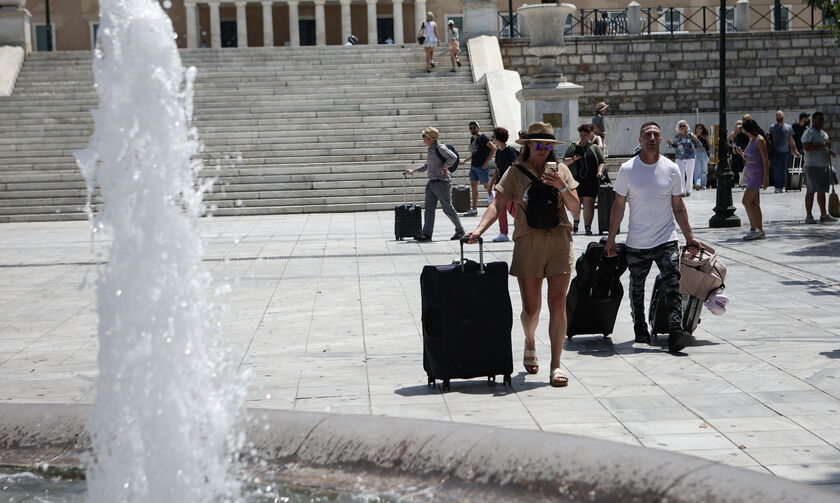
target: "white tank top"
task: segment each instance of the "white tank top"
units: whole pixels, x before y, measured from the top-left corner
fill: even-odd
[[[424,24],[426,35],[426,42],[437,42],[435,34],[435,22],[424,22]]]

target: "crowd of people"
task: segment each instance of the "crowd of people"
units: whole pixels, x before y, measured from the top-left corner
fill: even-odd
[[[450,201],[451,169],[457,161],[457,155],[439,141],[439,133],[433,126],[422,130],[422,138],[428,149],[426,163],[405,173],[427,172],[425,219],[422,233],[414,239],[421,242],[430,240],[434,229],[434,215],[438,201],[457,230],[451,239],[463,239],[473,244],[499,218],[502,240],[507,240],[507,214],[513,216],[515,224],[514,245],[509,273],[517,278],[522,304],[520,319],[525,334],[523,364],[528,373],[535,374],[540,370],[535,338],[541,309],[543,283],[548,284],[549,336],[551,348],[549,379],[551,386],[562,387],[570,383],[560,364],[567,324],[566,300],[575,258],[572,244],[575,227],[568,215],[579,215],[583,204],[584,222],[587,228],[587,199],[593,199],[591,190],[604,176],[604,155],[591,138],[592,126],[585,125],[579,129],[580,140],[566,148],[566,154],[562,160],[556,152],[560,145],[550,124],[539,122],[530,124],[527,131],[521,131],[515,143],[522,147],[519,152],[507,145],[510,133],[503,128],[494,128],[492,141],[479,133],[479,124],[470,122],[471,144],[470,156],[460,162],[469,163],[475,193],[479,181],[495,195],[475,229],[466,233]],[[690,228],[684,203],[681,198],[684,182],[677,165],[660,155],[661,131],[656,123],[645,123],[640,132],[641,154],[622,166],[615,184],[616,198],[606,248],[608,254],[615,252],[615,237],[627,203],[630,208],[628,239],[628,265],[632,261],[631,291],[635,320],[644,309],[636,305],[643,301],[644,278],[655,260],[666,278],[664,286],[666,303],[673,324],[669,337],[669,350],[677,353],[693,342],[693,336],[681,328],[681,305],[675,220],[679,225],[689,246],[697,245]],[[555,221],[544,225],[528,211],[538,195],[531,190],[538,183],[553,190]],[[640,333],[647,330],[643,315],[636,323],[636,341],[649,342]],[[491,179],[486,165],[491,152],[496,158],[496,169]],[[569,166],[576,166],[574,175]]]

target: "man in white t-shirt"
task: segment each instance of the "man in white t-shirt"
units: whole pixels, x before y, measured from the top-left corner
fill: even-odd
[[[685,237],[687,246],[699,249],[700,243],[695,239],[688,220],[687,211],[682,198],[682,179],[678,165],[658,153],[662,139],[660,126],[653,122],[642,124],[640,132],[641,151],[638,156],[626,162],[621,166],[614,185],[615,201],[611,210],[609,235],[605,248],[606,256],[616,256],[615,239],[625,212],[625,202],[630,206],[628,235],[626,239],[627,261],[630,272],[630,286],[631,308],[636,342],[650,343],[650,334],[645,320],[644,297],[644,284],[652,263],[656,262],[662,277],[662,293],[665,298],[669,324],[669,351],[675,353],[694,343],[694,337],[682,327],[682,298],[680,292],[680,251],[677,239],[675,219]]]

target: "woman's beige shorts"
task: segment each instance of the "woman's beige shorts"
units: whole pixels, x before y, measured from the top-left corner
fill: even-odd
[[[454,39],[449,41],[448,46],[450,50],[450,51],[454,49],[456,51],[456,55],[460,53],[459,41]]]
[[[512,260],[510,270],[511,275],[522,278],[535,277],[543,278],[559,274],[571,274],[574,263],[574,252],[572,248],[572,239],[570,231],[562,226],[559,231],[548,232],[541,230],[533,230],[524,236],[515,240]]]

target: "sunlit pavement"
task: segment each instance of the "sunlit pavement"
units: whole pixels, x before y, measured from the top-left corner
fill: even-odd
[[[537,375],[526,375],[521,363],[523,334],[517,316],[520,304],[515,279],[509,281],[515,315],[513,388],[479,379],[453,382],[450,393],[428,387],[422,365],[421,316],[419,275],[423,265],[447,263],[458,257],[458,244],[448,240],[455,229],[439,211],[433,243],[393,240],[393,212],[217,218],[201,221],[207,264],[218,284],[230,283],[232,290],[217,297],[226,307],[218,314],[239,367],[252,372],[248,406],[256,407],[413,417],[572,433],[685,453],[840,490],[840,223],[805,225],[804,193],[761,194],[767,240],[745,242],[741,238],[748,228],[738,191],[734,195],[742,228],[708,229],[715,193],[709,190],[695,193],[685,200],[698,238],[716,248],[728,267],[726,292],[732,299],[723,317],[704,310],[695,345],[680,355],[667,354],[665,336],[654,346],[634,344],[626,293],[612,337],[580,336],[567,342],[562,360],[571,382],[565,390],[548,386],[547,312],[544,307],[537,341],[542,367]],[[107,238],[92,239],[86,222],[0,224],[0,401],[24,403],[91,403],[97,366],[95,286],[98,265],[107,258]],[[486,233],[485,259],[509,261],[513,243],[489,243],[499,230],[495,226]],[[579,254],[594,237],[577,236],[574,249]],[[477,217],[463,218],[466,229],[475,228]],[[649,276],[648,297],[656,270]],[[473,258],[478,249],[467,247]]]

